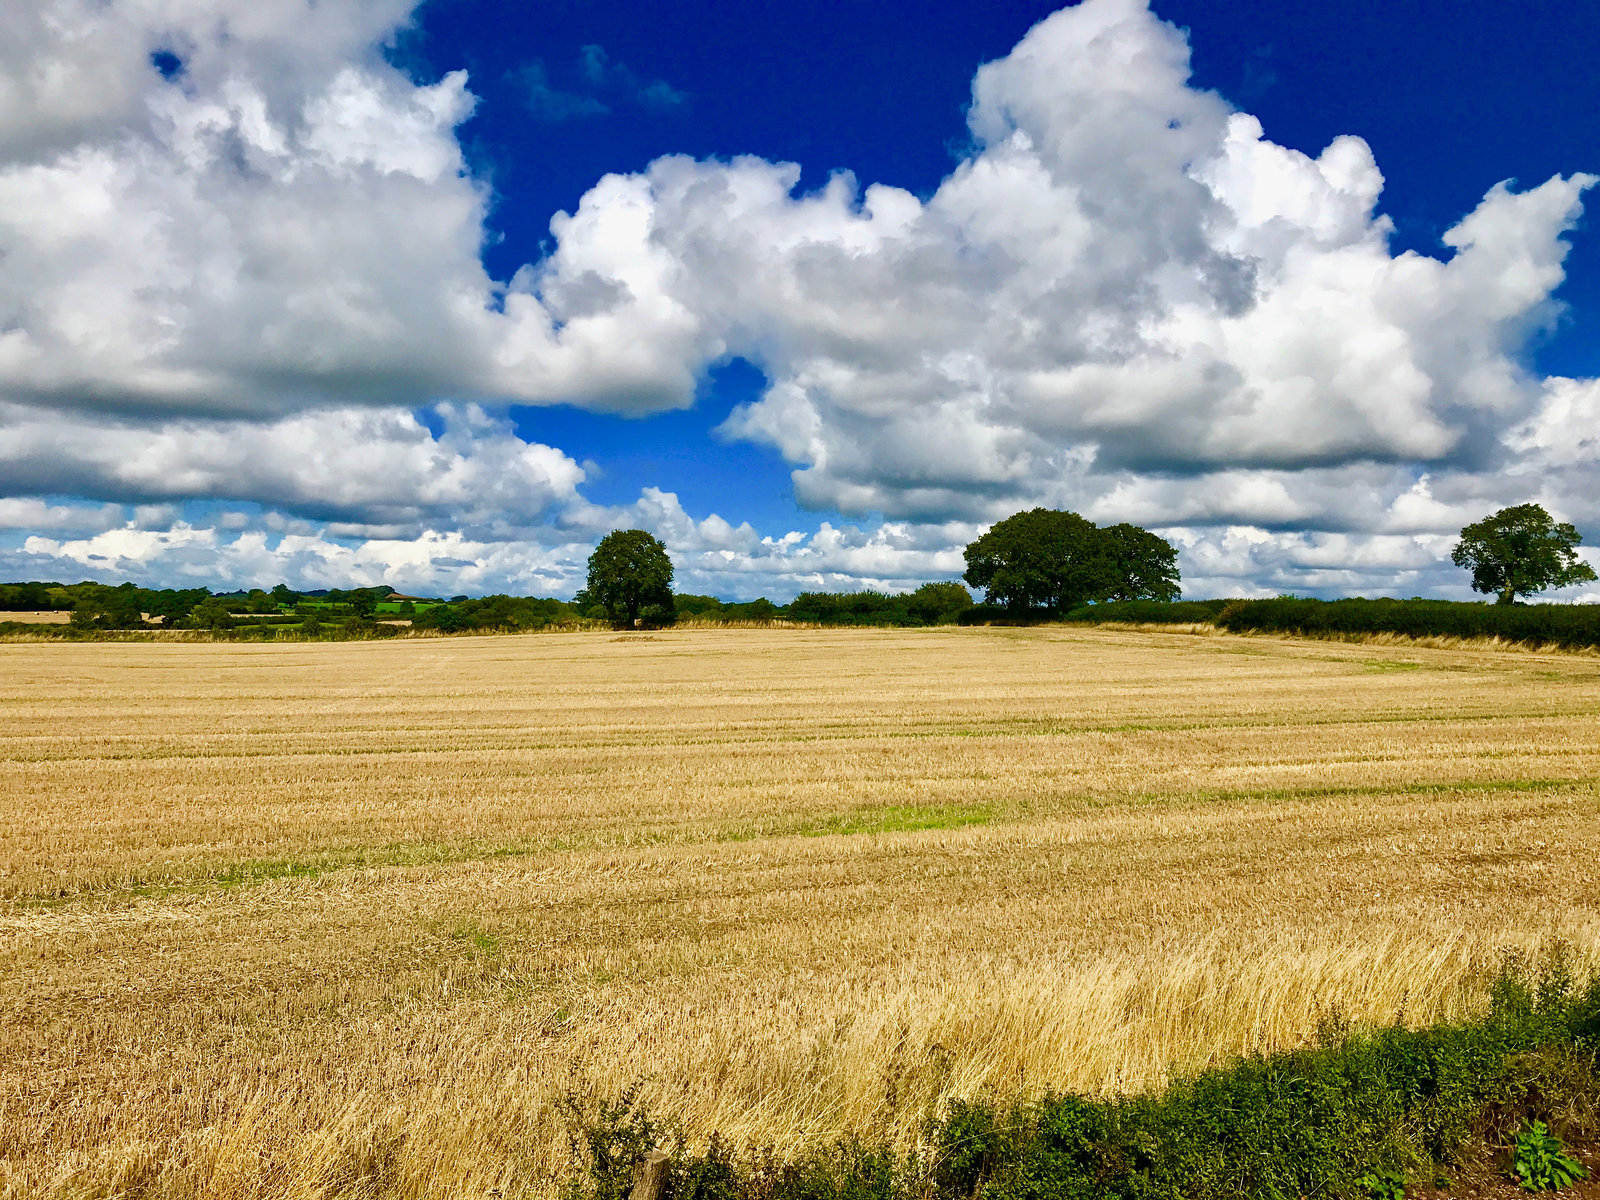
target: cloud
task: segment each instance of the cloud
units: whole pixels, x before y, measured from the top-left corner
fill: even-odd
[[[555,123],[609,115],[620,105],[655,111],[669,111],[687,104],[688,94],[662,80],[642,78],[625,63],[613,60],[598,43],[581,46],[578,57],[576,78],[580,81],[575,89],[564,89],[552,84],[546,63],[537,59],[516,73],[525,94],[528,111],[537,120]]]
[[[178,8],[57,0],[19,14],[20,34],[0,55],[0,398],[58,408],[124,414],[270,417],[319,406],[425,404],[444,397],[579,403],[603,409],[648,411],[691,403],[697,373],[721,347],[665,290],[666,261],[630,261],[634,226],[617,211],[602,225],[569,223],[590,238],[506,284],[489,278],[480,259],[489,192],[467,172],[454,129],[476,106],[460,70],[420,85],[382,59],[381,44],[408,16],[409,4],[353,1],[215,0]],[[182,69],[162,72],[149,55],[167,47]]]
[[[0,498],[0,529],[67,531],[102,531],[118,526],[125,521],[125,509],[120,505],[53,504],[37,498]]]
[[[588,44],[581,48],[579,58],[581,74],[591,86],[612,92],[637,105],[648,109],[665,110],[676,108],[688,102],[688,94],[660,79],[648,80],[642,78],[624,63],[612,60],[603,47],[597,44]]]
[[[840,174],[804,193],[797,164],[666,156],[639,173],[607,175],[550,224],[549,253],[501,281],[481,261],[490,190],[466,168],[455,130],[476,106],[463,71],[419,83],[388,64],[381,47],[412,15],[407,0],[200,0],[180,6],[49,0],[22,10],[0,55],[0,477],[15,527],[37,531],[28,560],[291,572],[301,581],[396,570],[414,587],[456,571],[460,588],[575,579],[577,546],[617,521],[661,530],[696,586],[742,594],[864,582],[893,587],[960,572],[959,547],[990,520],[1042,503],[1169,531],[1193,589],[1449,589],[1462,581],[1437,563],[1454,528],[1504,503],[1537,498],[1565,519],[1600,522],[1596,467],[1600,384],[1530,375],[1525,349],[1559,312],[1553,298],[1590,174],[1495,187],[1445,235],[1437,256],[1391,252],[1380,169],[1359,137],[1337,137],[1316,157],[1273,144],[1255,118],[1190,85],[1187,37],[1136,0],[1089,0],[1046,19],[974,78],[967,154],[929,197]],[[721,432],[774,447],[791,465],[798,500],[848,518],[776,537],[716,515],[691,519],[668,491],[648,487],[632,507],[602,508],[583,497],[584,470],[559,448],[522,443],[499,414],[513,401],[640,415],[689,406],[708,368],[735,354],[757,363],[770,382]],[[536,62],[522,75],[532,104],[548,120],[686,103],[684,94],[586,46],[566,88]],[[240,504],[234,515],[135,516],[113,527],[107,506],[200,500]]]
[[[608,105],[592,95],[559,89],[550,83],[545,65],[538,60],[521,69],[519,79],[526,92],[526,100],[529,111],[538,120],[558,123],[580,118],[605,115],[611,111]]]
[[[0,405],[0,470],[12,490],[24,493],[64,493],[122,503],[198,499],[245,500],[293,515],[354,526],[383,525],[406,528],[441,522],[480,535],[510,537],[579,502],[584,470],[561,451],[518,439],[507,422],[471,405],[441,405],[431,414],[441,427],[436,436],[409,411],[388,409],[315,410],[262,423],[192,419],[145,425]]]
[[[795,483],[806,504],[910,517],[990,515],[1078,488],[1086,466],[1100,477],[1125,469],[1176,477],[1229,468],[1300,470],[1382,462],[1483,465],[1501,452],[1497,434],[1536,404],[1540,386],[1517,365],[1529,332],[1547,320],[1580,197],[1594,177],[1558,178],[1520,194],[1498,185],[1445,239],[1449,261],[1388,252],[1389,222],[1374,211],[1382,180],[1364,142],[1340,137],[1315,159],[1264,141],[1258,122],[1187,86],[1187,52],[1180,36],[1130,0],[1091,0],[1042,22],[1008,58],[979,71],[970,121],[977,148],[928,201],[838,175],[822,192],[796,197],[797,169],[750,159],[719,164],[665,158],[626,185],[613,181],[584,199],[578,218],[602,228],[615,196],[648,213],[649,244],[680,264],[667,289],[737,351],[755,356],[772,381],[769,393],[728,420],[727,433],[772,445],[800,467]],[[575,250],[581,226],[563,236],[562,251]]]

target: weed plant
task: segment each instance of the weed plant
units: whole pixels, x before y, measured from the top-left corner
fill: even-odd
[[[1563,1140],[1552,1133],[1543,1121],[1533,1120],[1526,1123],[1517,1133],[1511,1149],[1513,1170],[1522,1188],[1532,1191],[1558,1190],[1569,1186],[1588,1175],[1583,1166],[1568,1154]]]

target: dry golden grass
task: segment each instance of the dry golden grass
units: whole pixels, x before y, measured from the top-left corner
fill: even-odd
[[[613,1096],[630,1082],[695,1139],[713,1130],[787,1150],[847,1131],[908,1141],[943,1097],[1159,1086],[1166,1073],[1305,1039],[1324,1015],[1420,1022],[1470,1011],[1501,950],[1565,937],[1587,955],[1600,949],[1599,662],[1593,657],[1059,628],[938,631],[703,630],[331,644],[10,644],[0,653],[0,1189],[25,1196],[548,1196],[568,1167],[559,1096]]]

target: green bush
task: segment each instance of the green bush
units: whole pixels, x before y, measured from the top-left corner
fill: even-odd
[[[1398,1200],[1407,1171],[1432,1179],[1438,1166],[1456,1162],[1473,1147],[1500,1146],[1523,1122],[1594,1113],[1600,1090],[1595,1051],[1600,1040],[1600,985],[1578,983],[1559,953],[1536,976],[1512,960],[1493,987],[1488,1011],[1475,1020],[1416,1031],[1397,1026],[1360,1032],[1331,1027],[1312,1048],[1251,1057],[1174,1082],[1160,1094],[1108,1099],[1055,1094],[1011,1108],[980,1102],[954,1103],[927,1126],[923,1153],[906,1156],[848,1141],[785,1164],[760,1151],[735,1159],[719,1139],[705,1155],[692,1154],[636,1109],[634,1095],[587,1118],[574,1142],[588,1169],[577,1191],[592,1200],[619,1200],[643,1155],[659,1148],[672,1156],[664,1200],[1234,1200],[1281,1200],[1298,1195]]]
[[[678,618],[686,617],[705,620],[736,622],[769,622],[784,616],[784,610],[764,597],[748,602],[726,602],[716,597],[695,594],[676,593],[673,599]]]
[[[512,596],[498,594],[480,598],[435,605],[418,612],[413,619],[413,628],[432,629],[442,632],[460,632],[476,630],[517,630],[538,629],[573,621],[579,614],[573,605],[554,599]]]
[[[826,625],[855,626],[918,626],[956,623],[972,608],[970,593],[958,583],[929,583],[908,594],[893,594],[870,590],[844,593],[802,592],[782,612],[788,619]]]

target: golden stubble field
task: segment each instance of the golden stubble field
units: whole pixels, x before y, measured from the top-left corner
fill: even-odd
[[[925,631],[696,630],[330,644],[5,644],[0,651],[0,1184],[5,1196],[551,1196],[570,1167],[560,1098],[611,1099],[629,1085],[688,1134],[788,1150],[847,1132],[908,1143],[941,1098],[1158,1087],[1167,1073],[1306,1039],[1326,1016],[1418,1023],[1471,1010],[1502,951],[1565,938],[1587,956],[1600,949],[1600,658],[1050,627]]]

